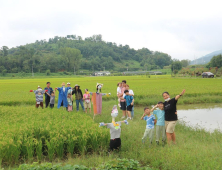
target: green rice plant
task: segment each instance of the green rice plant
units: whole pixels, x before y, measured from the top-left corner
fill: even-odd
[[[52,138],[51,139],[50,141],[46,140],[47,150],[49,160],[52,161],[54,157],[55,151],[55,145]]]
[[[66,141],[62,138],[64,138],[63,135],[58,135],[56,140],[54,142],[55,146],[55,150],[58,157],[61,159],[63,158],[64,146],[64,141]]]
[[[76,138],[74,134],[68,134],[67,137],[67,147],[68,153],[70,153],[71,157],[73,156],[75,145],[76,147],[76,143],[77,137]]]
[[[42,160],[42,147],[43,149],[42,143],[42,139],[38,139],[40,140],[36,140],[35,147],[37,158],[39,162]]]

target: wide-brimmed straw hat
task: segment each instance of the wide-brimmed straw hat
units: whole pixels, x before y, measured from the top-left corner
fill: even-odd
[[[76,86],[80,87],[77,83],[74,87],[78,87]]]
[[[98,85],[101,85],[101,89],[103,86],[103,84],[99,83],[97,83],[96,87],[96,89]]]

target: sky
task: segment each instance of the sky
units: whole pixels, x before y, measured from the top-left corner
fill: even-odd
[[[109,42],[114,42],[118,44],[127,45],[135,49],[147,48],[153,51],[160,51],[168,54],[174,59],[187,59],[192,60],[203,56],[214,51],[222,50],[222,14],[221,9],[222,1],[216,0],[188,0],[184,1],[176,0],[111,0],[65,0],[61,1],[53,0],[0,0],[0,47],[7,46],[10,48],[35,42],[36,40],[40,40],[52,38],[56,36],[76,35],[84,38],[97,34],[101,34],[104,41]]]

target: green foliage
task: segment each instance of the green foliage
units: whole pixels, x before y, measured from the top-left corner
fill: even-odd
[[[96,152],[102,149],[106,148],[109,139],[109,135],[106,129],[98,128],[98,124],[95,124],[91,118],[82,113],[70,113],[65,110],[60,110],[55,108],[50,110],[48,109],[37,109],[34,107],[35,103],[33,103],[33,107],[4,107],[0,106],[1,121],[2,121],[0,129],[1,133],[0,138],[0,164],[2,163],[7,165],[11,165],[20,161],[21,160],[27,160],[31,162],[37,158],[40,162],[43,158],[51,161],[55,158],[62,159],[68,155],[79,154],[84,154],[90,151],[94,151]],[[94,137],[100,141],[100,146],[95,145]]]
[[[49,76],[51,72],[50,72],[49,68],[47,71],[46,69],[46,76]]]
[[[152,170],[149,166],[143,167],[141,167],[138,161],[131,159],[114,159],[116,160],[112,160],[93,168],[87,167],[83,165],[71,165],[67,164],[65,165],[57,164],[53,165],[52,163],[39,164],[36,162],[35,162],[32,164],[23,164],[18,167],[20,168],[16,168],[13,170],[53,170],[51,169],[58,170],[111,170],[120,169],[143,170]]]
[[[49,38],[49,41],[43,40],[38,40],[34,43],[29,44],[10,49],[2,48],[7,51],[7,56],[1,49],[0,62],[0,66],[4,66],[8,73],[15,72],[20,72],[22,71],[28,73],[32,72],[32,65],[34,73],[38,72],[45,73],[48,68],[52,73],[54,72],[65,71],[72,72],[74,65],[77,72],[79,68],[87,70],[95,71],[104,70],[104,68],[107,70],[118,70],[123,67],[125,63],[127,68],[133,65],[131,61],[138,62],[142,65],[137,67],[137,70],[148,69],[150,70],[157,66],[160,68],[171,63],[171,57],[167,54],[159,52],[153,52],[146,48],[144,48],[137,50],[129,47],[129,45],[122,46],[122,45],[117,46],[117,44],[110,42],[106,42],[102,40],[102,35],[93,35],[92,37],[88,37],[83,40],[80,36],[72,35],[67,35],[67,37],[60,37],[56,36],[53,38]]]
[[[182,67],[182,63],[180,61],[176,60],[175,62],[174,60],[171,64],[171,71],[175,74],[177,74],[180,69],[181,71]]]
[[[218,67],[218,68],[222,67],[222,55],[220,54],[218,55],[213,57],[207,65],[208,68],[213,67]]]
[[[62,164],[57,164],[53,165],[52,163],[40,164],[39,165],[36,161],[36,163],[30,164],[23,164],[18,167],[20,168],[15,168],[15,170],[87,170],[91,169],[86,167],[87,166],[79,165],[68,165],[68,164],[64,166],[60,165]]]
[[[142,60],[141,62],[141,66],[143,66],[149,70],[157,69],[157,65],[160,68],[164,68],[162,67],[170,65],[172,61],[171,57],[167,54],[159,52],[155,52],[153,53],[144,55]]]
[[[2,71],[2,75],[5,76],[7,72],[7,70],[5,69],[3,70]]]
[[[190,63],[192,61],[188,60],[181,60],[182,66],[183,67],[187,67]]]

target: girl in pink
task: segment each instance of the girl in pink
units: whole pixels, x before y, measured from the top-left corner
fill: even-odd
[[[87,114],[87,109],[88,107],[90,114],[91,112],[91,107],[90,96],[90,92],[89,94],[88,89],[85,89],[85,94],[84,92],[83,97],[84,103],[85,111]]]

